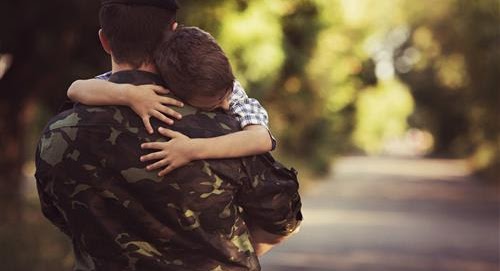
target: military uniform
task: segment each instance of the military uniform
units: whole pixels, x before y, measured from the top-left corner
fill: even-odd
[[[151,135],[146,132],[140,119],[129,107],[115,106],[94,107],[77,104],[71,109],[63,112],[52,118],[43,132],[38,146],[36,160],[36,176],[43,213],[50,221],[72,239],[76,261],[75,270],[84,271],[165,270],[205,271],[212,270],[261,270],[252,244],[247,221],[275,234],[286,235],[294,231],[302,218],[300,211],[301,205],[295,171],[286,169],[268,154],[234,159],[208,160],[195,161],[170,173],[164,177],[158,177],[156,172],[145,171],[145,163],[139,161],[140,156],[146,154],[140,147],[140,143],[167,140],[158,134]],[[186,105],[178,111],[184,116],[170,128],[193,138],[215,137],[239,130],[239,123],[221,111],[203,112]],[[160,77],[152,73],[137,71],[126,71],[113,74],[109,80],[116,83],[147,84],[162,84]],[[157,127],[161,124],[153,119],[153,125]]]

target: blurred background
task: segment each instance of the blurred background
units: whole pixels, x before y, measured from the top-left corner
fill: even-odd
[[[263,270],[369,270],[373,271],[448,270],[496,271],[499,267],[500,103],[500,16],[498,0],[279,0],[181,1],[179,23],[199,26],[214,35],[228,55],[238,78],[251,96],[258,98],[269,111],[272,131],[279,140],[276,155],[288,165],[300,168],[305,220],[301,233],[263,258]],[[30,0],[6,1],[0,3],[0,268],[7,271],[46,271],[71,270],[72,260],[70,242],[42,217],[34,184],[34,150],[41,130],[65,99],[68,86],[76,79],[89,78],[109,70],[109,57],[102,51],[97,37],[99,1],[77,0],[36,1]]]

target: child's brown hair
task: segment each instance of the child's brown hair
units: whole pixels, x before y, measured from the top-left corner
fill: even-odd
[[[234,77],[231,66],[227,57],[214,38],[208,33],[196,27],[179,27],[176,31],[172,32],[161,45],[159,45],[155,55],[155,60],[160,73],[170,89],[177,97],[187,102],[194,97],[219,98],[223,97],[233,87]]]

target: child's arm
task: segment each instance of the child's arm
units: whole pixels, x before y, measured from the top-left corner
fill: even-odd
[[[88,105],[122,105],[131,107],[136,114],[140,116],[148,132],[153,134],[153,129],[150,123],[150,117],[154,117],[168,124],[173,124],[172,119],[168,118],[166,115],[180,119],[181,115],[165,105],[171,105],[180,107],[184,105],[181,102],[169,97],[162,96],[162,94],[167,94],[169,91],[158,85],[145,85],[137,86],[129,84],[116,84],[104,80],[94,79],[78,80],[73,83],[68,90],[67,94],[70,99],[77,102]]]
[[[210,138],[198,138],[192,139],[178,132],[163,128],[159,128],[159,132],[163,135],[172,139],[167,142],[159,142],[145,143],[140,146],[144,149],[154,149],[159,151],[140,157],[141,161],[159,160],[148,166],[147,170],[154,170],[162,167],[166,167],[158,175],[163,176],[175,169],[184,165],[194,160],[208,159],[231,158],[247,156],[265,153],[272,150],[272,142],[270,134],[266,127],[259,125],[245,126],[244,130],[222,136]]]
[[[188,163],[194,160],[207,159],[230,158],[240,157],[261,154],[273,150],[275,146],[275,141],[267,127],[267,113],[257,100],[249,98],[244,91],[239,83],[235,82],[230,104],[229,113],[236,117],[243,129],[242,131],[212,138],[205,138],[191,139],[180,133],[161,128],[160,133],[172,139],[167,142],[159,142],[142,144],[142,148],[147,149],[154,149],[159,151],[141,157],[141,161],[145,161],[158,160],[158,161],[148,166],[147,170],[154,170],[162,167],[166,167],[159,172],[159,176],[163,176],[175,169]]]

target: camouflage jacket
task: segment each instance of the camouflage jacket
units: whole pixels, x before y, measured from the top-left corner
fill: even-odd
[[[287,235],[295,229],[301,219],[298,185],[295,172],[274,161],[270,154],[236,159],[206,160],[195,161],[162,177],[158,177],[156,172],[148,172],[138,158],[146,152],[140,148],[140,143],[167,140],[158,134],[148,135],[139,117],[127,107],[115,106],[94,107],[76,104],[72,109],[62,112],[50,120],[41,137],[36,154],[36,178],[43,213],[50,221],[71,238],[75,254],[75,270],[87,271],[170,270],[200,271],[217,270],[261,270],[252,245],[247,222],[257,225],[269,232],[276,234]],[[240,130],[237,121],[222,112],[202,112],[186,105],[178,111],[184,116],[170,128],[195,138],[218,136]],[[154,74],[136,71],[116,72],[109,81],[118,83],[151,84],[162,84],[161,79]],[[153,121],[157,128],[160,123]]]

